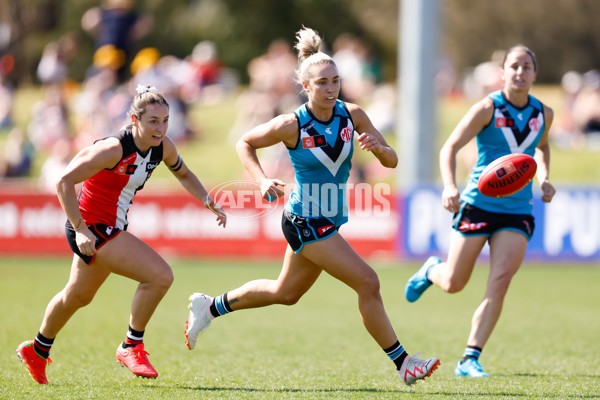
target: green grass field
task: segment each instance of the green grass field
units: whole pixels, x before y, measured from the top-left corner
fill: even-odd
[[[259,262],[194,260],[170,260],[177,279],[147,328],[145,340],[150,359],[160,375],[155,381],[137,378],[115,362],[115,350],[127,331],[129,306],[135,286],[134,282],[118,276],[111,276],[91,304],[78,312],[57,338],[51,356],[54,362],[47,369],[50,385],[42,386],[33,381],[14,352],[20,341],[32,339],[37,332],[47,301],[64,286],[68,277],[70,260],[58,258],[2,258],[0,262],[0,365],[0,399],[370,399],[572,399],[577,398],[600,399],[600,362],[598,345],[600,292],[600,268],[580,265],[525,265],[515,278],[506,300],[503,315],[481,357],[482,364],[493,375],[488,379],[476,380],[453,377],[453,369],[464,348],[472,314],[483,293],[487,272],[484,263],[477,267],[467,288],[461,293],[448,295],[433,287],[418,303],[410,304],[403,299],[403,285],[417,267],[416,263],[373,263],[381,280],[386,308],[401,341],[410,353],[424,351],[423,356],[439,356],[443,365],[427,381],[408,387],[401,382],[391,363],[362,326],[357,310],[355,293],[325,274],[294,307],[279,306],[236,312],[217,320],[200,338],[196,350],[188,351],[184,344],[183,331],[187,313],[187,298],[194,290],[216,295],[256,278],[276,278],[280,269],[278,261]]]

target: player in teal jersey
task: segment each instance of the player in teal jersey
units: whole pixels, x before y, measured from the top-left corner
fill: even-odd
[[[430,375],[439,365],[438,358],[424,359],[409,356],[399,341],[385,311],[380,292],[380,284],[377,274],[352,248],[338,231],[339,226],[347,221],[347,214],[345,186],[349,176],[355,131],[361,149],[373,153],[384,167],[395,168],[398,160],[395,150],[389,146],[359,105],[338,101],[341,83],[337,68],[331,57],[319,51],[321,39],[313,29],[304,28],[297,33],[299,58],[297,77],[308,97],[308,101],[293,113],[281,115],[251,130],[238,141],[237,150],[244,166],[260,186],[264,199],[283,197],[283,181],[269,177],[261,167],[256,150],[282,143],[287,147],[295,171],[296,185],[286,205],[282,221],[283,232],[289,244],[286,251],[282,271],[276,280],[255,280],[215,298],[199,293],[190,296],[190,314],[186,328],[187,346],[194,349],[199,332],[205,331],[213,318],[238,310],[261,307],[276,304],[293,305],[308,291],[323,271],[338,279],[356,291],[360,314],[368,332],[394,363],[403,381],[409,385]]]
[[[499,157],[513,153],[524,153],[535,157],[538,165],[537,176],[540,184],[542,202],[550,202],[556,191],[549,181],[549,157],[548,133],[553,117],[553,111],[528,93],[536,77],[537,65],[533,52],[525,46],[519,45],[508,50],[502,63],[504,86],[502,90],[492,93],[474,105],[462,119],[442,148],[440,154],[440,166],[443,183],[442,204],[449,211],[455,213],[453,224],[454,231],[446,263],[433,255],[425,263],[408,281],[405,290],[407,300],[414,303],[432,283],[451,294],[464,289],[470,277],[477,259],[487,241],[490,248],[490,271],[485,297],[473,315],[471,330],[465,351],[455,370],[456,376],[483,377],[490,376],[483,369],[478,359],[500,315],[504,298],[512,278],[519,268],[524,258],[528,241],[534,231],[532,182],[522,190],[508,197],[494,198],[483,196],[477,189],[477,182],[480,174],[487,165]],[[473,138],[477,139],[478,159],[466,187],[460,195],[455,181],[456,153]]]

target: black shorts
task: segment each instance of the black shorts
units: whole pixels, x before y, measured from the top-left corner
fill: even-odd
[[[97,251],[99,249],[110,240],[116,237],[121,231],[120,229],[107,225],[101,224],[94,224],[87,227],[96,237],[96,241],[95,246]],[[71,223],[67,220],[65,227],[66,236],[68,244],[72,251],[76,254],[88,265],[92,263],[96,255],[91,256],[85,255],[81,253],[76,243],[76,235]]]
[[[524,234],[529,241],[535,228],[534,221],[534,216],[527,214],[513,214],[497,213],[485,211],[470,204],[464,203],[458,212],[454,214],[453,221],[453,229],[466,236],[491,236],[495,233],[502,230],[512,230]]]
[[[304,244],[326,239],[336,233],[338,229],[328,218],[310,218],[302,217],[284,210],[282,217],[282,230],[285,237],[294,252],[297,253],[301,250]]]

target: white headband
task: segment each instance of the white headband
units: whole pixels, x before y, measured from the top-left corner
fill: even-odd
[[[142,94],[148,92],[158,92],[157,88],[153,86],[151,87],[144,86],[140,84],[139,83],[136,89],[136,90],[138,94]]]

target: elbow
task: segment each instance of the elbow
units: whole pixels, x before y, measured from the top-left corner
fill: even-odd
[[[397,157],[394,157],[386,166],[387,168],[391,168],[392,169],[397,167],[399,161]]]

